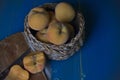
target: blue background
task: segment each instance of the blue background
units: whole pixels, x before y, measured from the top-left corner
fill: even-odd
[[[66,0],[0,0],[0,40],[1,40],[17,32],[23,32],[24,28],[24,19],[25,17],[28,13],[30,9],[44,3],[49,2],[54,2],[65,1],[71,3],[77,10],[78,6],[78,1],[80,2],[80,9],[85,17],[86,25],[85,23],[86,31],[86,38],[85,43],[81,50],[82,55],[83,67],[83,71],[86,75],[85,80],[120,80],[120,19],[120,2],[119,0],[72,0],[74,1]],[[80,80],[80,51],[78,51],[78,52],[66,61],[50,61],[50,62],[52,69],[52,80]]]

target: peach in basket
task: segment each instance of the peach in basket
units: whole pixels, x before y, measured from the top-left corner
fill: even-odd
[[[49,43],[44,42],[39,40],[35,37],[35,34],[39,31],[34,30],[30,28],[30,24],[28,22],[28,16],[29,18],[28,14],[25,19],[24,26],[25,27],[24,31],[26,39],[32,50],[33,49],[35,51],[42,51],[47,55],[49,59],[56,60],[63,60],[67,59],[71,56],[77,51],[80,49],[83,44],[84,38],[84,27],[85,29],[84,25],[85,23],[83,15],[78,11],[77,10],[73,10],[76,12],[72,14],[75,14],[71,19],[70,21],[61,21],[57,19],[56,15],[55,15],[54,19],[53,17],[54,21],[56,20],[57,24],[51,24],[52,19],[51,21],[50,19],[50,22],[46,25],[49,25],[45,28],[47,28],[47,32],[49,32],[45,34],[47,34]],[[56,14],[56,12],[55,10],[56,6],[60,4],[61,3],[48,3],[38,6],[39,7],[43,8],[48,12],[52,11],[52,12]],[[62,36],[56,37],[56,39],[52,39],[53,36],[55,36],[57,35],[53,32],[56,30],[48,30],[51,29],[53,27],[57,26],[55,25],[60,26],[58,30],[59,33],[62,33],[63,29],[62,27],[64,26],[65,29],[63,30],[66,30],[65,34],[67,34],[63,36],[66,36],[62,38]],[[68,27],[68,29],[67,30],[65,26],[69,26],[69,29]],[[72,6],[70,6],[68,7],[71,9],[74,9],[70,7]],[[48,34],[49,33],[53,33],[52,35]],[[59,41],[59,40],[63,39],[63,41]],[[65,15],[69,14],[70,13],[66,13]],[[72,31],[72,29],[72,27],[73,29]],[[58,43],[57,41],[58,40]]]

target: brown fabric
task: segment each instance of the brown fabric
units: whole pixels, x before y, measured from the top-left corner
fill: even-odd
[[[31,75],[30,80],[47,80],[47,78],[45,76],[44,72],[39,72],[41,73],[38,73],[34,75],[35,74]]]
[[[26,51],[29,47],[27,44],[23,35],[23,33],[18,33],[16,34],[15,34],[5,39],[0,42],[0,72],[1,72],[9,66],[18,58]]]
[[[7,68],[15,61],[25,52],[29,49],[29,47],[24,37],[24,33],[17,33],[1,41],[0,42],[0,76],[4,74],[1,74],[1,72],[2,72]],[[30,80],[47,80],[45,75],[42,73],[44,72],[40,73],[34,75],[30,74]],[[3,78],[0,78],[0,80],[3,80]],[[5,76],[7,76],[6,74]]]

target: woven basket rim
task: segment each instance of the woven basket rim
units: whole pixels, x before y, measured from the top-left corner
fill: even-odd
[[[60,54],[62,54],[62,57],[63,57],[63,54],[64,56],[64,58],[63,58],[62,59],[59,55],[59,58],[55,58],[51,57],[49,58],[56,60],[62,60],[68,58],[68,57],[73,55],[76,50],[79,50],[74,48],[80,48],[81,45],[82,47],[83,43],[83,38],[85,26],[84,27],[85,24],[84,17],[81,12],[77,11],[76,14],[76,21],[80,21],[78,23],[79,29],[77,34],[68,42],[64,44],[58,45],[53,44],[51,43],[47,43],[37,40],[37,38],[31,33],[30,28],[28,22],[28,15],[26,15],[24,23],[24,32],[28,42],[30,45],[32,44],[31,41],[36,44],[38,45],[36,46],[32,45],[31,47],[33,48],[37,48],[35,47],[39,48],[39,44],[40,45],[45,48],[48,49],[52,50],[53,53],[55,49],[55,51],[58,50],[59,50]],[[40,7],[47,7],[45,6],[49,7],[49,5],[53,7],[57,4],[55,3],[46,3],[42,5],[37,6]],[[69,52],[65,53],[64,52],[65,48],[69,48],[70,46],[70,48]],[[55,55],[53,54],[47,54],[51,56],[51,55]],[[70,56],[66,56],[65,54],[69,55]],[[73,47],[73,50],[70,49],[72,49]],[[77,20],[78,19],[80,20]],[[76,46],[78,47],[75,47]],[[71,51],[73,52],[70,52]]]
[[[67,43],[59,45],[60,46],[69,45],[69,43],[71,43],[73,39],[76,39],[77,35],[81,34],[79,35],[81,36],[82,35],[84,28],[79,27],[82,29],[81,32],[82,33],[79,33],[80,31]],[[44,44],[52,46],[50,45],[58,46],[56,45],[51,43],[47,43],[40,41],[35,38],[36,37],[32,35],[33,38],[37,41]],[[28,17],[28,14],[25,19],[25,24],[24,25],[26,25],[26,23],[29,23],[26,21]],[[78,14],[82,16],[81,12],[80,14],[79,12]],[[82,27],[84,27],[84,23],[85,24],[84,22]],[[31,31],[30,33],[32,34]]]

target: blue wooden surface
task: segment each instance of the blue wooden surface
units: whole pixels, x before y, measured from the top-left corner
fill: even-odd
[[[85,17],[86,25],[85,23],[86,31],[86,40],[84,45],[82,49],[81,48],[82,54],[83,66],[83,70],[86,75],[85,80],[120,80],[120,19],[120,9],[119,11],[120,5],[120,1],[118,0],[80,0],[80,9],[83,13]],[[0,0],[0,40],[1,40],[8,36],[17,32],[22,32],[24,29],[24,19],[30,9],[41,4],[43,4],[47,2],[53,2],[66,1],[70,3],[75,7],[77,8],[78,2],[77,4],[77,0],[72,1],[68,0]],[[52,69],[52,80],[80,80],[80,52],[79,50],[76,54],[67,60],[65,61],[50,61]]]

